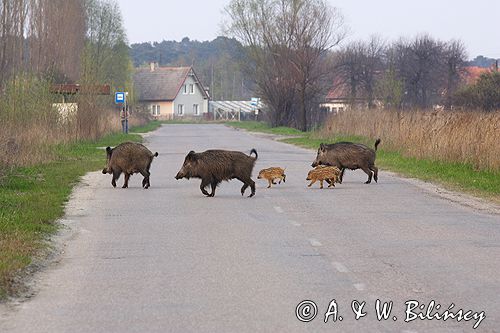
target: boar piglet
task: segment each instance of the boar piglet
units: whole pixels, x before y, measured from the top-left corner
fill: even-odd
[[[215,150],[208,150],[204,152],[198,153],[190,151],[185,158],[183,165],[175,177],[177,179],[188,178],[200,178],[201,182],[200,189],[203,194],[209,197],[213,197],[217,186],[223,181],[228,181],[235,178],[239,180],[244,184],[241,189],[241,193],[243,196],[245,191],[249,186],[251,190],[249,197],[255,196],[255,183],[251,178],[252,171],[258,156],[256,150],[252,149],[249,155],[237,151]],[[212,193],[208,193],[205,188],[210,185]],[[250,156],[255,153],[255,157]]]
[[[257,178],[260,179],[264,179],[268,180],[268,187],[266,188],[271,188],[272,183],[273,184],[277,184],[273,181],[278,180],[281,185],[281,181],[286,182],[286,178],[285,169],[280,167],[269,167],[271,168],[262,169],[259,173]]]
[[[102,171],[103,174],[109,173],[113,175],[111,185],[116,188],[116,183],[122,172],[125,174],[125,178],[123,188],[128,188],[128,182],[131,175],[135,173],[141,173],[144,178],[141,185],[146,189],[150,187],[150,169],[153,158],[158,156],[157,152],[154,154],[147,148],[141,144],[130,142],[124,142],[114,148],[108,147],[106,148],[107,156],[107,166]]]
[[[372,174],[375,181],[378,182],[378,169],[375,165],[375,161],[377,148],[381,140],[377,139],[375,143],[375,149],[372,149],[362,144],[347,142],[340,142],[333,144],[320,144],[317,154],[316,160],[312,164],[312,168],[321,165],[334,166],[338,167],[341,171],[339,182],[342,183],[344,173],[345,169],[355,170],[361,168],[368,176],[368,180],[364,183],[368,184],[372,181]]]

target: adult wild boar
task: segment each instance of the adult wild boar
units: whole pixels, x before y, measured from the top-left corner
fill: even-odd
[[[244,184],[241,189],[241,193],[243,196],[245,191],[249,186],[251,190],[249,197],[255,196],[255,183],[251,178],[252,171],[255,163],[258,157],[257,151],[252,149],[249,156],[239,151],[213,150],[208,150],[204,152],[198,153],[191,151],[186,156],[182,167],[175,177],[178,180],[184,178],[201,178],[201,182],[200,189],[203,194],[209,197],[214,197],[216,187],[224,180],[228,181],[235,178],[239,180]],[[212,193],[208,193],[205,188],[210,184]],[[250,156],[254,153],[255,157]]]
[[[141,144],[130,142],[124,142],[114,148],[108,147],[106,148],[107,156],[107,166],[102,171],[103,174],[109,173],[113,175],[111,184],[116,188],[116,183],[122,172],[125,174],[125,178],[123,188],[128,188],[128,182],[131,175],[135,173],[141,173],[144,178],[141,185],[146,189],[150,187],[150,169],[153,158],[159,155],[156,151],[155,155],[147,148]]]
[[[320,144],[317,154],[316,160],[312,164],[312,168],[320,165],[337,166],[341,171],[339,182],[342,183],[343,176],[345,169],[355,170],[360,168],[368,175],[368,179],[365,184],[371,183],[372,177],[377,183],[378,179],[378,169],[375,165],[375,161],[377,148],[381,141],[380,139],[377,139],[375,143],[375,149],[372,149],[362,144],[347,142],[340,142],[333,144]]]

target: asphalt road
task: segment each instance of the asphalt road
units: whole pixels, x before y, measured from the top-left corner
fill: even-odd
[[[0,307],[0,332],[330,332],[472,332],[483,310],[485,315],[476,332],[499,332],[500,325],[500,216],[451,202],[430,191],[391,174],[380,172],[378,184],[364,185],[366,175],[361,171],[346,173],[344,183],[332,189],[307,188],[306,176],[316,153],[218,125],[167,125],[147,137],[147,146],[161,155],[153,162],[150,190],[141,189],[141,175],[132,176],[129,189],[111,188],[111,175],[93,173],[86,176],[68,205],[67,216],[63,222],[67,227],[55,242],[65,250],[48,268],[36,274],[33,297]],[[214,198],[204,198],[199,189],[200,180],[174,180],[188,150],[202,151],[210,148],[248,151],[255,147],[260,155],[253,174],[258,188],[254,199],[239,195],[241,183],[236,180],[221,184]],[[414,300],[427,306],[433,299],[442,306],[437,313],[443,313],[453,302],[452,313],[464,309],[465,319],[405,321],[408,300]],[[286,166],[287,182],[269,189],[266,181],[256,179],[259,169],[271,166]],[[313,300],[317,306],[317,318],[307,323],[296,319],[296,307],[302,300]],[[389,320],[377,320],[375,305],[377,300],[394,302]],[[324,316],[332,299],[336,302],[339,317],[324,324]],[[355,300],[365,303],[365,316],[356,321],[350,304]],[[410,319],[418,312],[415,308],[407,313]]]

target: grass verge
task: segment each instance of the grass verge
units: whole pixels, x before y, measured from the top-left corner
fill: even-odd
[[[405,156],[400,151],[392,151],[384,149],[382,142],[377,152],[377,165],[382,169],[389,170],[405,176],[417,178],[426,181],[434,182],[452,190],[463,191],[476,196],[488,199],[496,203],[500,203],[500,171],[491,171],[477,170],[470,164],[446,162],[429,159],[419,159]],[[228,125],[256,132],[262,132],[274,134],[295,135],[301,136],[296,138],[285,138],[280,141],[307,148],[317,149],[321,143],[333,143],[341,141],[361,142],[372,148],[376,140],[360,136],[341,135],[325,138],[314,132],[303,133],[295,129],[287,128],[272,128],[263,123],[249,122],[243,122],[241,123],[230,123]]]
[[[67,200],[73,187],[85,173],[102,168],[105,164],[105,153],[102,147],[113,146],[125,141],[141,142],[142,138],[139,134],[111,134],[96,142],[82,142],[66,145],[58,145],[50,148],[56,158],[50,163],[14,169],[5,175],[0,181],[0,247],[0,301],[8,296],[15,295],[20,285],[16,281],[18,276],[32,261],[35,256],[43,254],[44,250],[48,248],[47,238],[57,231],[58,225],[54,222],[64,214],[64,204]],[[149,124],[143,127],[134,128],[131,132],[140,133],[158,128],[157,124]]]
[[[225,122],[226,125],[234,128],[243,129],[254,132],[268,133],[269,134],[284,135],[303,136],[307,134],[297,129],[286,127],[279,127],[271,128],[268,124],[263,122],[249,121],[245,121],[241,122]]]

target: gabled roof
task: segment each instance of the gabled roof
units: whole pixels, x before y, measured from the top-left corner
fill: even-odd
[[[195,80],[198,84],[205,98],[209,97],[198,79],[192,67],[148,67],[146,68],[137,68],[134,74],[134,85],[137,96],[140,101],[170,101],[175,99],[179,92],[189,73],[193,73]]]

